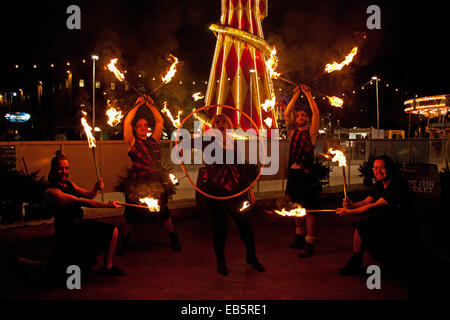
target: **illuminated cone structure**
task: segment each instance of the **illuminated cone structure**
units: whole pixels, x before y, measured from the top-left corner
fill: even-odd
[[[272,49],[263,38],[261,22],[267,15],[268,0],[222,0],[221,25],[211,25],[210,29],[215,33],[217,40],[205,101],[206,105],[227,105],[235,107],[251,116],[260,129],[277,128],[274,108],[268,108],[266,112],[261,106],[266,100],[274,98],[274,90],[271,76],[266,67],[265,61],[269,59]],[[226,108],[209,108],[209,117],[217,113],[223,113],[229,116],[235,127],[239,127],[245,130],[252,126],[249,120],[239,112]],[[253,68],[254,72],[250,72]]]

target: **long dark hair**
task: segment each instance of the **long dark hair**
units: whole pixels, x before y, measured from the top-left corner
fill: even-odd
[[[62,151],[57,149],[55,157],[52,158],[51,163],[51,167],[48,176],[48,181],[50,185],[57,183],[58,177],[58,172],[57,174],[58,169],[58,165],[60,160],[68,160],[66,156],[62,154]]]

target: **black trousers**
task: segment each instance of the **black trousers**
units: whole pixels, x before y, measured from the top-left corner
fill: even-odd
[[[218,200],[209,198],[206,202],[209,213],[212,219],[213,227],[213,245],[218,264],[225,264],[225,250],[226,236],[228,225],[228,215],[230,215],[236,224],[238,228],[240,236],[245,246],[248,260],[252,261],[256,260],[255,244],[253,231],[248,216],[248,212],[243,213],[233,210],[232,199],[228,200]]]

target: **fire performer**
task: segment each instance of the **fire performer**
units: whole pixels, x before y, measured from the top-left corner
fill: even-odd
[[[212,128],[220,131],[219,135],[212,141],[203,141],[202,148],[211,148],[211,144],[216,144],[214,150],[222,150],[223,159],[218,163],[207,164],[205,170],[199,170],[199,187],[209,194],[218,197],[226,197],[240,192],[249,186],[252,180],[250,179],[253,174],[256,178],[256,165],[244,164],[245,159],[239,158],[244,154],[239,151],[239,147],[236,141],[230,133],[227,133],[227,129],[233,129],[233,125],[231,119],[227,116],[223,114],[217,114],[212,117],[211,124]],[[256,255],[254,235],[248,214],[250,205],[255,202],[254,192],[250,189],[248,192],[236,197],[228,199],[216,199],[204,196],[205,206],[210,214],[213,224],[213,245],[218,267],[217,272],[222,275],[227,275],[229,271],[226,265],[225,252],[226,235],[228,223],[228,219],[227,215],[230,215],[238,227],[240,236],[246,248],[246,263],[251,264],[254,269],[259,272],[264,272],[265,269],[258,259]],[[233,154],[233,160],[230,164],[230,155]],[[194,142],[192,146],[198,145]]]
[[[105,208],[116,208],[120,206],[117,201],[111,201],[107,203],[98,202],[93,200],[104,186],[101,178],[95,183],[94,188],[90,191],[80,187],[73,182],[69,180],[69,161],[59,150],[51,161],[51,168],[48,176],[49,186],[45,193],[51,211],[54,217],[54,227],[55,243],[50,263],[50,269],[56,279],[67,274],[66,270],[69,265],[78,265],[82,271],[87,271],[97,263],[96,257],[104,251],[104,265],[101,272],[106,275],[119,276],[126,275],[123,271],[117,267],[112,265],[112,261],[118,237],[118,229],[112,225],[97,221],[87,219],[83,219],[83,212],[82,207]]]
[[[307,209],[317,208],[317,192],[314,188],[312,172],[312,168],[314,160],[314,147],[318,137],[319,119],[319,110],[311,94],[311,89],[307,86],[302,84],[294,89],[294,94],[285,110],[285,120],[289,138],[290,139],[288,177],[286,188],[286,193],[289,197],[292,203],[297,203]],[[301,248],[302,250],[299,255],[300,258],[309,257],[315,252],[314,247],[314,231],[315,219],[313,214],[309,214],[304,218],[295,218],[296,229],[296,233],[294,241],[290,246],[292,248]],[[310,109],[312,113],[312,119],[306,108],[295,109],[294,106],[302,89],[308,100]]]
[[[353,239],[353,255],[345,266],[338,271],[341,276],[364,274],[363,263],[363,253],[365,248],[371,254],[374,260],[383,263],[412,262],[401,270],[413,267],[415,263],[410,259],[418,254],[419,241],[416,216],[413,207],[413,198],[407,182],[395,172],[395,166],[392,160],[387,156],[379,156],[374,160],[373,169],[377,182],[374,188],[364,200],[357,202],[352,202],[348,197],[343,200],[343,208],[339,208],[336,214],[345,215],[362,214],[370,211],[370,215],[356,224]]]
[[[162,134],[163,126],[163,119],[160,113],[149,96],[145,94],[145,97],[139,97],[133,107],[128,113],[124,122],[124,140],[128,147],[128,154],[132,162],[132,167],[124,181],[125,189],[126,198],[126,202],[140,204],[138,194],[144,192],[143,196],[151,196],[159,200],[160,211],[152,215],[147,209],[126,206],[124,215],[126,220],[123,233],[121,251],[126,251],[130,245],[131,239],[131,226],[134,224],[148,223],[154,221],[154,215],[163,221],[163,224],[169,233],[170,248],[176,251],[181,251],[182,247],[180,243],[171,217],[169,208],[167,207],[168,197],[173,190],[170,183],[165,183],[165,179],[168,179],[168,175],[161,166],[161,157],[159,141]],[[153,115],[155,120],[155,126],[150,137],[146,136],[149,130],[149,125],[148,120],[144,117],[136,117],[137,110],[144,104],[149,108]]]

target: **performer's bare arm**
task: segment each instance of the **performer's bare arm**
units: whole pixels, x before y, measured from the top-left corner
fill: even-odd
[[[152,133],[152,136],[158,143],[162,135],[164,121],[159,111],[155,106],[152,99],[148,96],[146,96],[148,100],[146,100],[146,104],[153,114],[155,121],[155,127]]]
[[[120,207],[118,201],[109,201],[108,203],[104,203],[96,201],[90,199],[80,198],[74,196],[63,192],[57,188],[48,188],[45,193],[46,199],[51,203],[62,206],[69,205],[79,205],[84,207],[101,208],[115,208]]]
[[[364,213],[374,208],[386,206],[388,205],[388,202],[383,198],[379,198],[377,201],[369,203],[353,209],[343,208],[338,208],[336,213],[339,215],[351,215]]]
[[[145,103],[145,99],[141,97],[139,97],[136,101],[132,109],[130,110],[125,118],[124,123],[124,140],[127,145],[129,150],[133,147],[135,140],[135,138],[133,132],[132,122],[135,116],[137,111],[141,105]]]
[[[310,130],[309,128],[310,132],[311,143],[315,146],[317,140],[319,127],[320,119],[319,110],[316,103],[311,94],[311,89],[307,86],[302,84],[301,87],[302,90],[305,94],[307,98],[312,112],[312,116]]]
[[[284,114],[285,124],[288,134],[290,140],[295,128],[295,119],[293,114],[294,108],[294,106],[298,99],[300,92],[300,87],[297,86],[294,90],[293,89],[294,94],[291,99],[286,108]]]
[[[353,203],[349,197],[348,197],[343,200],[343,207],[348,209],[352,209],[361,207],[370,203],[373,203],[375,200],[376,199],[370,196],[369,196],[364,199],[364,200],[357,202]]]
[[[75,190],[84,198],[90,199],[94,199],[97,195],[99,190],[101,190],[104,188],[104,184],[102,178],[99,178],[99,179],[95,184],[93,188],[94,189],[89,190],[79,187],[79,186],[72,182],[72,184]]]

